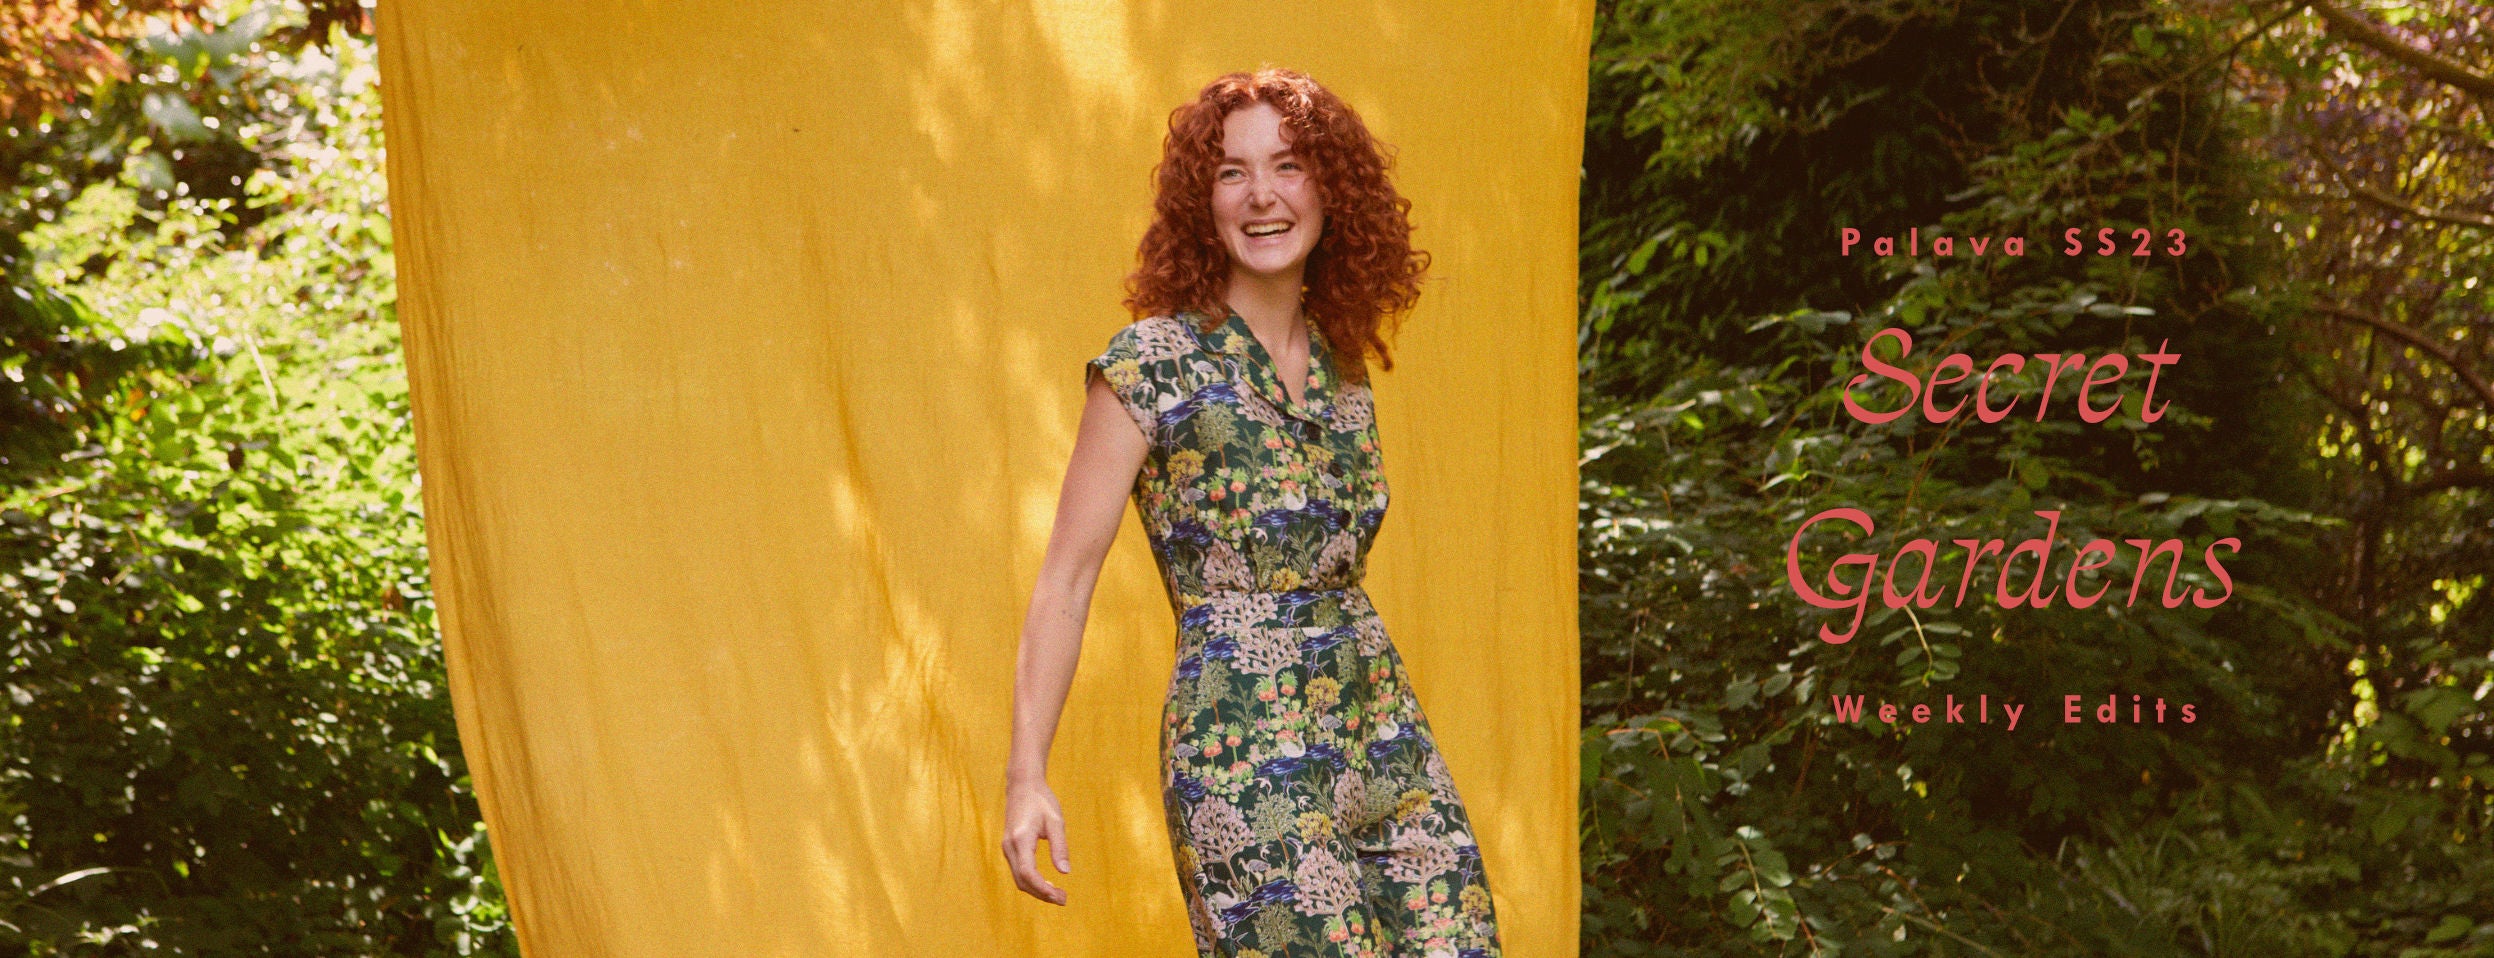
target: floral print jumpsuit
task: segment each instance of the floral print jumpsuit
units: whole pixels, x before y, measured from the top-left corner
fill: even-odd
[[[1310,367],[1302,402],[1292,402],[1265,350],[1235,311],[1220,319],[1192,313],[1143,319],[1120,330],[1089,366],[1101,373],[1152,444],[1132,494],[1178,620],[1178,656],[1167,694],[1161,742],[1166,821],[1197,948],[1204,958],[1495,958],[1501,951],[1489,887],[1467,815],[1395,649],[1361,585],[1364,561],[1388,504],[1369,388],[1340,382],[1321,332],[1309,323]]]

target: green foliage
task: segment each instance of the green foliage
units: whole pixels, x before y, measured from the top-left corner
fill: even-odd
[[[0,727],[0,942],[29,954],[515,954],[449,711],[430,595],[396,317],[371,43],[342,35],[300,55],[249,51],[270,19],[254,15],[214,36],[157,41],[151,55],[183,78],[224,86],[247,109],[199,123],[254,159],[231,197],[167,188],[141,134],[128,164],[92,183],[55,177],[18,195],[45,215],[22,236],[10,278],[40,322],[11,328],[9,374],[43,428],[9,435],[11,483],[0,503],[0,640],[10,706]]]
[[[2382,717],[2360,723],[2345,676],[2364,627],[2331,601],[2342,529],[2310,450],[2323,404],[2302,387],[2289,304],[2254,288],[2282,251],[2240,211],[2275,171],[2240,147],[2260,121],[2226,96],[2216,69],[2248,24],[2149,4],[1814,2],[1776,7],[1653,0],[1605,5],[1597,39],[1584,216],[1585,947],[1588,955],[1813,954],[2396,954],[2406,947],[2494,948],[2494,925],[2480,926],[2488,884],[2486,768],[2452,738],[2483,699],[2450,682],[2373,705]],[[2175,353],[2158,384],[2163,420],[2143,423],[2138,371],[2116,416],[2092,425],[2076,417],[2077,377],[2056,380],[2047,417],[2033,419],[2040,363],[1997,384],[2026,403],[2002,423],[1858,422],[1840,401],[1873,332],[1910,331],[1918,372],[1941,355]],[[2003,609],[1991,593],[2034,576],[2031,558],[2008,576],[1995,558],[1960,580],[1961,540],[2040,538],[2053,511],[2057,574],[2085,540],[2180,540],[2186,559],[2175,588],[2223,591],[2197,559],[2211,541],[2235,536],[2231,599],[2213,608],[2159,602],[2163,574],[2136,583],[2137,548],[2117,551],[2101,605]],[[1787,581],[1788,545],[1814,588],[1843,554],[1894,557],[1913,538],[1937,542],[1937,606],[1887,608],[1870,578],[1867,616],[1847,644],[1820,641],[1852,614],[1805,606]],[[2195,723],[2063,721],[2064,699],[2135,695],[2196,706]],[[1838,721],[1831,702],[1857,694],[1869,704],[1991,706],[1991,722]],[[2020,258],[1902,254],[1909,228],[1923,237],[2023,235],[2045,247]],[[2115,229],[2122,256],[2060,256],[2067,227]],[[2131,256],[2130,230],[2185,231],[2187,256]],[[1900,237],[1900,256],[1837,255],[1838,229]],[[1837,506],[1863,510],[1877,531],[1821,523],[1796,539],[1805,520]],[[1894,385],[1865,385],[1856,398],[1882,410],[1906,399]],[[2436,773],[2382,775],[2382,755]],[[1908,592],[1920,560],[1906,558],[1896,583]],[[2014,732],[2000,710],[2024,705]]]
[[[2372,10],[2340,4],[2341,13],[2387,27],[2384,37],[2364,41],[2316,16],[2288,21],[2245,47],[2246,97],[2277,120],[2270,137],[2283,185],[2257,207],[2278,221],[2283,279],[2272,294],[2299,305],[2300,375],[2324,404],[2310,438],[2333,509],[2348,520],[2330,544],[2347,559],[2340,579],[2322,601],[2356,624],[2348,720],[2332,754],[2370,769],[2367,782],[2398,787],[2402,803],[2428,802],[2457,788],[2473,790],[2481,810],[2494,751],[2494,604],[2483,599],[2484,570],[2494,567],[2494,389],[2484,385],[2494,361],[2494,234],[2494,150],[2494,118],[2485,97],[2413,69],[2394,54],[2422,47],[2483,74],[2494,48],[2482,11],[2465,4],[2413,4]]]

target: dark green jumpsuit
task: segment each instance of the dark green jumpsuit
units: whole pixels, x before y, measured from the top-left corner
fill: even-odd
[[[1122,328],[1089,366],[1103,376],[1152,445],[1132,494],[1178,620],[1178,660],[1167,694],[1161,743],[1167,823],[1197,947],[1204,958],[1495,958],[1501,951],[1491,896],[1469,820],[1399,658],[1361,584],[1364,561],[1388,505],[1369,388],[1340,381],[1322,333],[1309,323],[1310,368],[1301,403],[1292,403],[1270,358],[1240,316],[1153,317]]]

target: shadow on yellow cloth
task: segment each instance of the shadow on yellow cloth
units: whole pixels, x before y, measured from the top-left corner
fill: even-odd
[[[1376,391],[1393,500],[1367,579],[1473,814],[1511,958],[1574,956],[1578,923],[1576,538],[1575,227],[1590,1],[1535,8],[1442,0],[1280,5],[1162,1],[611,4],[527,0],[401,0],[380,7],[390,189],[431,556],[458,723],[523,944],[529,956],[1170,956],[1193,953],[1157,795],[1157,719],[1174,657],[1174,624],[1132,511],[1105,571],[1051,769],[1071,827],[1070,906],[1049,906],[1016,891],[998,850],[1015,647],[1083,399],[1082,365],[1124,321],[1120,284],[1145,224],[1166,113],[1218,73],[1272,63],[1306,71],[1342,94],[1399,153],[1398,177],[1435,270]]]

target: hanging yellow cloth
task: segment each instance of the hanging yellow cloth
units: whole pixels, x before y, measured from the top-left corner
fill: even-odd
[[[1018,893],[999,852],[1015,648],[1083,400],[1082,365],[1124,321],[1120,283],[1144,229],[1166,113],[1219,73],[1271,64],[1303,69],[1344,96],[1399,153],[1398,178],[1435,269],[1376,393],[1393,503],[1367,580],[1472,812],[1511,958],[1574,956],[1578,922],[1576,537],[1575,228],[1591,0],[1536,7],[1442,0],[1270,6],[1194,0],[924,0],[626,5],[545,0],[401,0],[380,6],[391,208],[434,579],[459,728],[523,945],[530,958],[1169,956],[1193,953],[1157,794],[1157,719],[1175,652],[1171,614],[1132,511],[1104,573],[1051,769],[1071,830],[1067,908]]]

